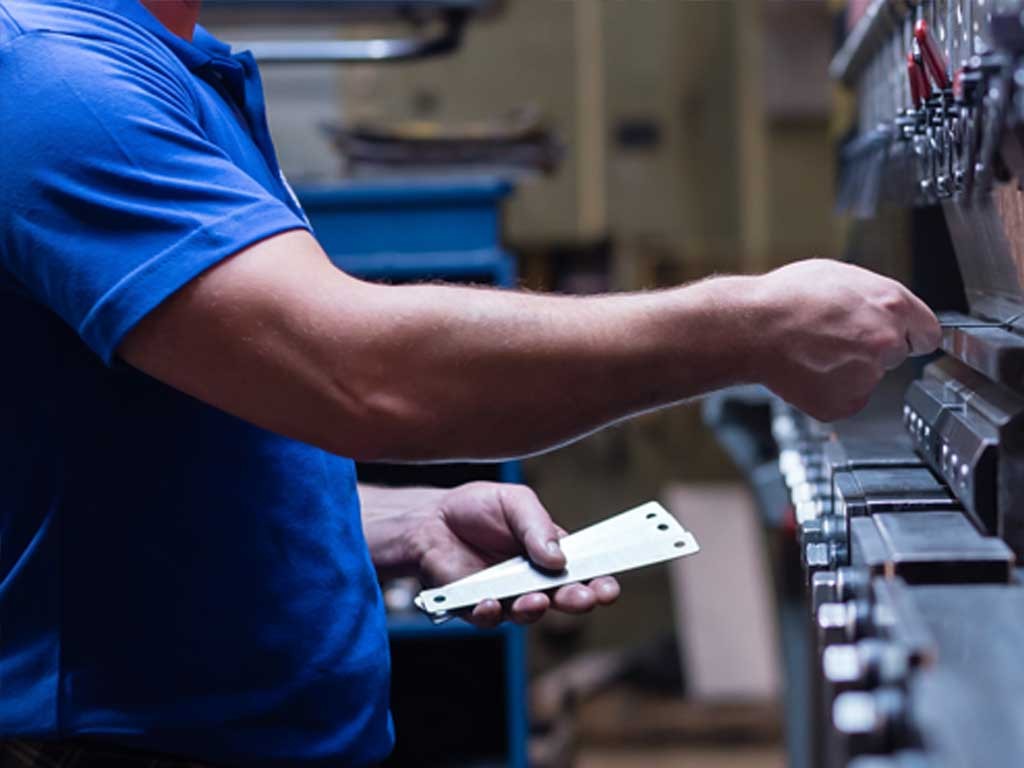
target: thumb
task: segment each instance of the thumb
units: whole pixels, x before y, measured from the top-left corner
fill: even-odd
[[[502,508],[509,528],[523,546],[529,559],[538,566],[551,570],[562,570],[566,564],[566,559],[559,546],[560,531],[533,491],[525,486],[507,486],[502,489]]]

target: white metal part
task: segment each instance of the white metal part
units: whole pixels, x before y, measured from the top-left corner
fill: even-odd
[[[413,602],[435,620],[445,620],[455,611],[473,606],[486,599],[503,599],[533,592],[549,590],[566,584],[629,570],[699,552],[697,541],[666,509],[656,502],[650,502],[564,537],[559,542],[567,562],[566,568],[557,574],[540,570],[524,557],[516,557],[439,588],[423,590]]]

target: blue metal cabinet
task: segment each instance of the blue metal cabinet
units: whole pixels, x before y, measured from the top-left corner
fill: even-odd
[[[333,261],[349,273],[372,279],[471,279],[508,287],[515,285],[515,259],[501,246],[501,205],[512,190],[512,184],[498,177],[443,177],[416,180],[350,181],[328,187],[305,187],[298,193],[319,240]]]

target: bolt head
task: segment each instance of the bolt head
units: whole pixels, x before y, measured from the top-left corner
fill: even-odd
[[[822,658],[822,670],[825,677],[829,682],[835,685],[852,685],[858,683],[864,677],[864,668],[856,646],[849,644],[836,644],[828,647],[824,650]]]
[[[836,572],[832,571],[819,571],[811,575],[811,600],[812,610],[816,613],[819,607],[825,603],[835,602],[837,599],[837,590],[838,580]]]
[[[832,552],[828,543],[824,542],[809,541],[805,546],[804,550],[805,556],[805,561],[807,568],[812,570],[829,568],[833,564],[832,559]]]
[[[841,603],[824,603],[818,607],[816,617],[820,643],[825,646],[844,641],[846,633],[846,605]]]
[[[859,691],[847,691],[836,697],[832,709],[833,723],[837,731],[845,735],[866,735],[879,732],[884,728],[884,721],[871,693]]]

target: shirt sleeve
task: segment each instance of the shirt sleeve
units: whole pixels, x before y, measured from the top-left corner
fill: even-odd
[[[27,34],[0,51],[0,263],[26,294],[61,316],[108,365],[125,334],[162,301],[209,267],[262,239],[287,230],[309,227],[295,212],[261,186],[203,134],[193,96],[180,73],[158,56],[144,57],[106,42]]]

